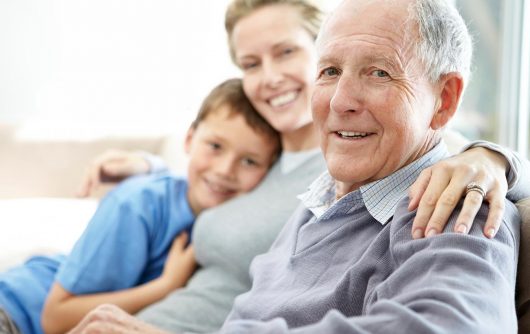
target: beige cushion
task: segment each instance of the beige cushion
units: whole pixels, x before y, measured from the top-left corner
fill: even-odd
[[[517,300],[516,300],[519,319],[519,333],[530,333],[530,197],[517,203],[517,206],[521,215],[522,220],[521,231],[521,238],[519,254],[517,285]]]

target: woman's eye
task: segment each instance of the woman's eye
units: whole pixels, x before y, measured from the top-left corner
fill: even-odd
[[[241,66],[242,70],[246,71],[247,70],[251,70],[257,67],[258,65],[258,63],[256,62],[253,62],[249,63],[245,63],[241,64]]]
[[[282,54],[284,55],[288,55],[294,52],[295,51],[294,48],[285,48],[284,50],[283,48]]]
[[[388,72],[387,72],[383,70],[374,70],[373,72],[372,70],[372,75],[377,77],[380,78],[385,78],[389,77],[389,76]]]
[[[212,142],[208,143],[208,144],[211,150],[216,151],[220,150],[221,149],[221,145],[219,143]]]

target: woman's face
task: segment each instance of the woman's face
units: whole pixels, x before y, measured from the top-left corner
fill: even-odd
[[[293,132],[311,123],[310,101],[313,89],[316,65],[316,55],[313,38],[302,26],[302,19],[296,8],[289,5],[270,5],[259,9],[240,20],[235,26],[231,37],[237,63],[243,71],[243,83],[245,92],[250,100],[263,117],[277,130],[283,134]]]

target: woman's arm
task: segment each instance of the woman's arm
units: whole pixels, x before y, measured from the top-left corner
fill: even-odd
[[[520,157],[517,153],[488,142],[478,141],[471,144],[466,151],[438,163],[423,171],[410,190],[410,210],[418,209],[413,225],[413,237],[418,238],[441,233],[449,216],[463,196],[465,196],[464,204],[455,227],[455,232],[467,233],[483,200],[487,201],[489,205],[488,219],[484,228],[484,233],[488,238],[493,238],[498,230],[504,210],[504,197],[514,201],[530,196],[530,162]],[[478,192],[473,191],[466,194],[466,187],[473,182],[481,186],[485,193],[484,199]]]
[[[160,157],[137,151],[109,150],[94,159],[90,164],[85,172],[77,194],[80,197],[87,197],[94,193],[102,183],[109,182],[118,182],[130,176],[157,172],[167,170],[166,166],[164,162]]]
[[[119,291],[82,295],[74,295],[65,290],[58,282],[54,283],[48,295],[42,314],[42,326],[45,333],[62,333],[71,329],[91,310],[102,304],[113,304],[132,314],[161,299],[175,289],[184,286],[193,273],[196,265],[192,246],[186,247],[188,237],[184,232],[174,240],[166,261],[162,275],[155,279],[139,286]]]

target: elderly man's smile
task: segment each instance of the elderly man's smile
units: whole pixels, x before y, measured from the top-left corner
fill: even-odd
[[[343,131],[337,131],[336,134],[342,138],[347,139],[362,139],[371,135],[373,135],[373,133],[363,132]]]

